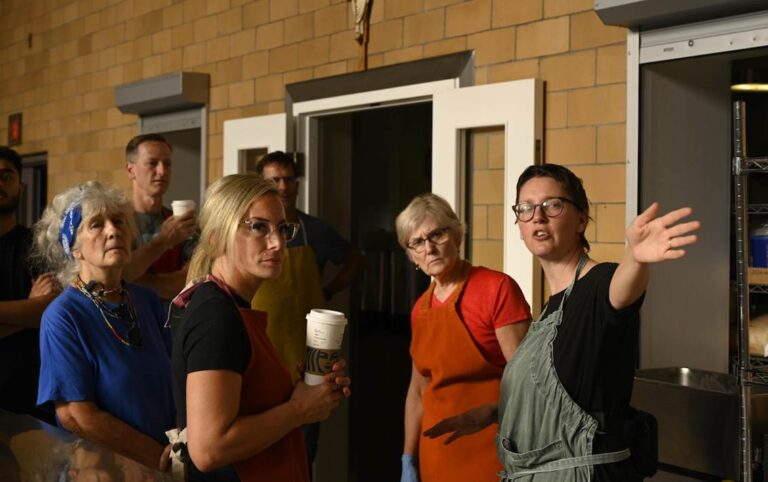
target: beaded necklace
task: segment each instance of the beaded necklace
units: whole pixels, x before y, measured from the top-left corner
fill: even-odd
[[[78,276],[72,286],[92,301],[99,311],[104,322],[114,337],[122,344],[130,347],[135,350],[141,349],[143,343],[134,304],[129,291],[128,291],[123,284],[119,290],[101,290],[96,296],[89,290],[85,282]],[[122,300],[119,305],[113,309],[106,305],[99,295],[106,292],[115,292],[117,291],[121,293]],[[109,320],[110,318],[114,320],[122,320],[127,326],[127,339],[121,336]],[[124,319],[127,313],[128,320]]]

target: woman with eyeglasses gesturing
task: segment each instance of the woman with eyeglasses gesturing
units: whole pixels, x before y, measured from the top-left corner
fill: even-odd
[[[54,407],[59,424],[66,429],[154,469],[165,470],[169,465],[170,446],[164,432],[175,425],[170,356],[171,342],[169,330],[163,327],[165,319],[161,302],[153,291],[122,281],[122,270],[130,258],[132,243],[137,233],[131,204],[118,190],[107,188],[96,182],[88,182],[57,195],[35,228],[36,252],[43,262],[57,273],[57,278],[66,289],[49,305],[42,317],[40,338],[41,366],[37,404]]]
[[[584,234],[589,221],[589,203],[581,180],[567,168],[552,164],[528,167],[517,181],[517,203],[513,208],[517,218],[520,235],[526,246],[539,259],[552,296],[505,370],[498,409],[485,418],[473,415],[489,413],[482,407],[444,421],[430,432],[434,436],[445,433],[471,431],[499,419],[497,450],[504,467],[503,480],[536,481],[637,481],[655,472],[652,446],[653,422],[629,408],[639,336],[639,312],[648,281],[650,264],[684,257],[684,247],[696,242],[699,221],[680,222],[692,212],[690,208],[681,208],[659,217],[659,205],[654,203],[631,223],[626,231],[626,247],[621,263],[598,263],[588,256],[590,246]]]
[[[525,335],[531,317],[529,307],[515,281],[505,274],[482,267],[473,267],[468,261],[461,259],[459,251],[464,234],[464,227],[448,203],[439,196],[427,193],[416,197],[396,219],[398,240],[417,269],[434,278],[429,288],[417,301],[412,311],[412,374],[405,405],[405,436],[401,481],[408,482],[496,481],[496,472],[502,469],[492,448],[495,432],[491,427],[449,445],[422,436],[422,430],[445,418],[480,404],[488,404],[497,401],[503,368]]]
[[[187,441],[187,472],[189,481],[263,481],[308,482],[309,473],[301,426],[323,420],[348,396],[350,379],[343,372],[344,362],[337,363],[321,385],[309,386],[300,381],[294,386],[288,370],[281,362],[266,333],[266,313],[250,310],[250,301],[263,280],[277,278],[281,273],[286,244],[297,233],[298,225],[286,222],[284,209],[273,183],[253,174],[237,174],[219,179],[209,187],[199,221],[201,229],[200,239],[190,262],[187,288],[173,301],[174,309],[181,309],[181,319],[174,343],[172,359],[180,424]]]

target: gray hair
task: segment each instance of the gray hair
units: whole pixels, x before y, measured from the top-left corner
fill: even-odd
[[[449,229],[457,243],[460,247],[466,229],[454,211],[445,199],[433,193],[424,193],[414,198],[410,203],[397,217],[395,222],[398,241],[405,250],[412,232],[427,219],[433,219],[439,224]]]
[[[57,280],[65,287],[76,278],[80,270],[80,261],[67,256],[60,241],[60,231],[63,216],[69,207],[78,202],[82,209],[82,219],[81,226],[91,217],[98,214],[115,215],[123,215],[127,230],[132,239],[127,240],[129,245],[138,235],[132,204],[121,191],[104,186],[96,181],[90,181],[85,183],[72,187],[57,195],[45,210],[34,228],[34,237],[35,243],[32,255],[32,261],[56,273]],[[73,249],[79,248],[79,238],[76,237]]]

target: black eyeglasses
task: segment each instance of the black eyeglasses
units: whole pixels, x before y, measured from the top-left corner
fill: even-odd
[[[564,197],[554,197],[546,199],[542,202],[537,204],[525,202],[517,204],[512,207],[516,217],[519,222],[527,222],[533,219],[536,207],[540,207],[547,217],[557,217],[562,213],[565,203],[570,203],[578,208],[578,205],[573,201]]]
[[[273,177],[267,178],[276,184],[279,185],[281,181],[285,182],[287,184],[292,184],[296,182],[297,178],[296,176],[275,176]]]
[[[244,220],[242,223],[248,225],[252,233],[258,238],[264,238],[276,232],[287,242],[293,240],[298,233],[300,226],[298,223],[292,223],[286,222],[276,226],[270,222],[256,218]]]
[[[450,234],[449,228],[443,227],[434,230],[427,234],[423,237],[410,239],[406,246],[417,254],[423,253],[425,249],[427,240],[434,245],[441,245],[448,241]]]

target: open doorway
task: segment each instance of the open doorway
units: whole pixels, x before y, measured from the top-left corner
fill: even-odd
[[[505,229],[512,226],[509,194],[520,171],[540,158],[543,129],[543,87],[541,81],[531,79],[463,88],[461,79],[449,78],[414,84],[414,77],[402,73],[391,88],[345,91],[341,86],[385,86],[365,81],[372,75],[382,81],[392,72],[382,68],[351,84],[346,79],[319,79],[286,87],[291,94],[285,113],[225,121],[224,126],[224,174],[246,171],[249,150],[296,150],[302,153],[299,209],[328,220],[340,233],[365,250],[375,252],[372,271],[350,291],[358,303],[352,306],[347,292],[336,296],[331,307],[349,313],[352,323],[343,346],[355,381],[354,396],[322,426],[315,480],[319,482],[391,479],[399,475],[402,446],[402,415],[411,359],[407,356],[410,308],[428,280],[411,267],[394,239],[394,216],[418,193],[430,191],[445,197],[462,219],[474,225],[468,257],[502,270],[513,276],[533,306],[538,306],[538,270],[518,236],[504,236]],[[422,155],[411,157],[409,142],[395,138],[393,132],[423,139]],[[424,180],[411,185],[412,179],[396,177],[414,174]],[[401,384],[398,392],[386,386],[391,380]],[[366,324],[359,319],[365,312],[372,315]],[[415,129],[414,118],[425,120]],[[385,210],[378,202],[391,201]]]
[[[754,156],[768,154],[768,144],[764,139],[768,124],[764,119],[768,104],[759,93],[731,93],[732,76],[768,56],[768,48],[738,51],[645,64],[640,67],[640,135],[639,212],[653,201],[659,201],[662,207],[689,205],[695,207],[697,217],[707,229],[707,236],[701,236],[696,248],[673,265],[653,267],[654,282],[649,285],[642,313],[640,368],[679,366],[728,373],[736,342],[735,290],[729,281],[734,277],[731,159],[731,100],[747,100],[750,114],[748,154]],[[753,203],[768,203],[768,184],[756,175],[749,191],[755,196]],[[680,290],[692,279],[700,280],[695,289]],[[756,215],[755,221],[767,222]]]
[[[350,399],[348,417],[339,416],[323,425],[317,467],[318,481],[363,480],[370,482],[398,480],[400,471],[400,456],[402,452],[404,401],[410,377],[410,312],[417,297],[426,289],[429,279],[414,269],[397,241],[394,226],[395,216],[417,195],[431,189],[432,104],[424,103],[360,111],[321,117],[319,127],[319,173],[318,214],[363,251],[365,262],[365,273],[344,299],[334,300],[338,308],[350,315],[347,346],[354,386],[354,396]],[[339,454],[348,453],[348,475],[339,464]],[[342,432],[348,433],[348,442],[338,435]]]
[[[205,124],[207,113],[205,108],[194,109],[157,114],[139,116],[139,130],[141,134],[157,133],[166,138],[173,148],[173,169],[170,184],[164,198],[164,204],[169,207],[171,200],[190,199],[195,201],[199,209],[202,203],[206,180],[205,141],[207,134]]]
[[[198,213],[201,206],[202,198],[200,179],[202,171],[201,160],[201,134],[199,128],[167,132],[161,133],[173,148],[173,171],[171,182],[165,195],[165,203],[167,204],[176,199],[191,199],[196,201]]]
[[[18,218],[18,222],[28,227],[32,227],[34,223],[39,220],[47,204],[47,152],[22,155],[22,167],[21,178],[23,185],[23,189],[19,205]]]

